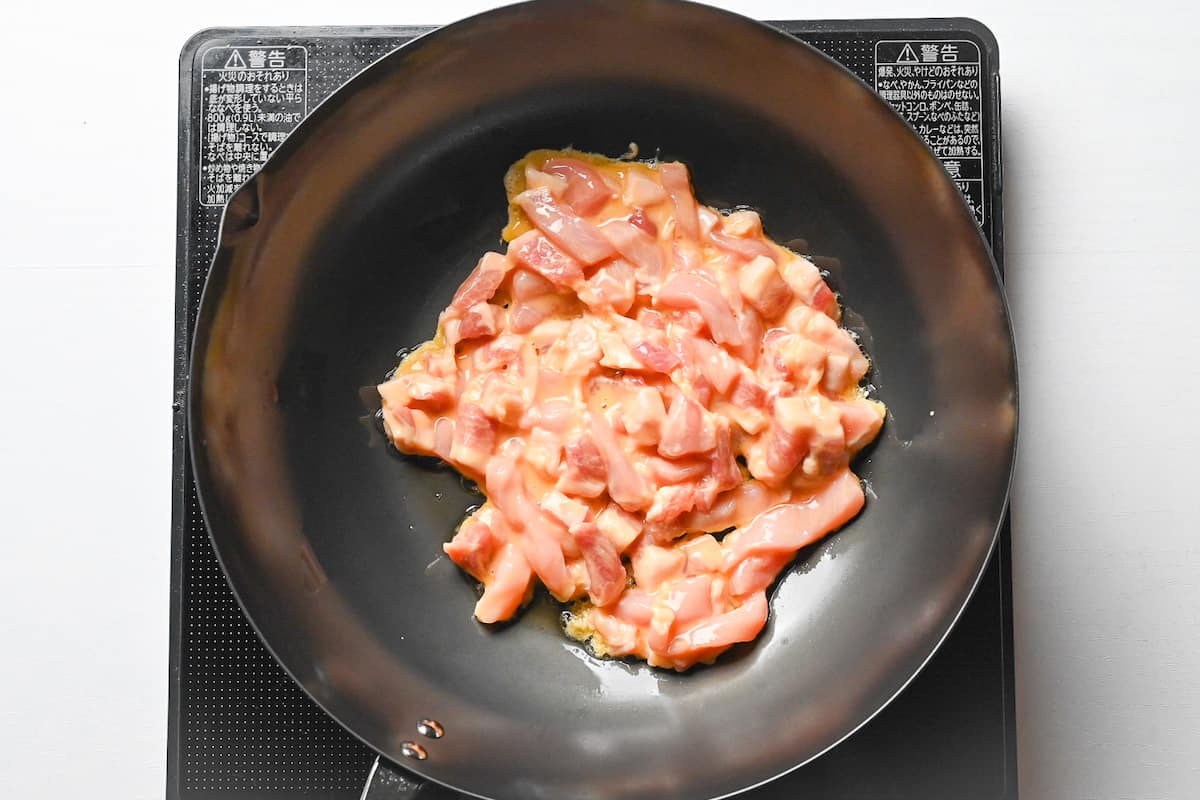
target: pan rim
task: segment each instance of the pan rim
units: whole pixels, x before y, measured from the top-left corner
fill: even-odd
[[[303,140],[303,131],[316,129],[316,124],[335,111],[338,103],[355,91],[362,76],[403,53],[412,54],[446,36],[446,30],[518,14],[555,0],[531,0],[486,11],[428,31],[397,47],[358,72],[315,106],[296,130],[269,157],[260,170],[233,194],[222,211],[213,258],[202,291],[188,356],[186,399],[188,459],[196,479],[197,499],[205,518],[205,527],[225,579],[252,629],[276,662],[302,691],[340,726],[383,758],[391,758],[347,724],[300,681],[290,665],[281,658],[249,611],[247,604],[235,582],[207,516],[211,506],[199,476],[207,474],[203,458],[202,423],[199,418],[198,375],[204,375],[202,344],[208,344],[215,302],[224,292],[231,271],[218,265],[232,228],[231,207],[256,192],[260,176],[287,159]],[[996,550],[999,534],[1008,512],[1018,455],[1020,425],[1018,356],[1011,311],[995,257],[981,230],[974,226],[991,267],[993,283],[988,286],[997,296],[1008,339],[1013,423],[1007,476],[989,542],[979,567],[951,620],[921,662],[877,708],[830,744],[794,764],[759,781],[726,793],[710,796],[709,800],[722,800],[755,790],[803,767],[843,743],[890,705],[930,663],[957,625],[976,592]],[[910,124],[855,75],[826,54],[763,21],[688,0],[634,0],[639,4],[661,6],[698,6],[732,24],[768,31],[790,46],[801,48],[861,85],[873,102],[887,109],[932,160],[936,157]],[[420,762],[404,761],[398,766],[432,782],[474,798],[489,798],[427,773]],[[940,180],[949,181],[948,176],[940,175]],[[969,214],[964,205],[960,213]]]

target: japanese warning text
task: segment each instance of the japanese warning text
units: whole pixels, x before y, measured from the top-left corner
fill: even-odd
[[[237,188],[253,175],[270,154],[307,114],[307,51],[302,45],[283,46],[218,46],[205,51],[202,58],[199,201],[206,206],[222,206]]]
[[[980,49],[974,42],[963,40],[879,41],[875,47],[875,88],[916,130],[940,159],[966,199],[978,222],[983,226],[986,216],[983,177],[984,150],[982,125],[983,105]]]

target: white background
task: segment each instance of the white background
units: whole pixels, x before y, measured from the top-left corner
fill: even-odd
[[[1200,271],[1197,264],[1196,62],[1193,55],[1200,16],[1191,4],[1155,2],[1064,7],[1046,0],[990,4],[968,0],[889,2],[730,0],[722,5],[762,18],[974,15],[992,27],[1001,46],[1009,287],[1021,361],[1021,454],[1013,504],[1018,728],[1021,794],[1027,800],[1200,797],[1200,552],[1196,478]],[[443,23],[491,5],[483,0],[371,3],[295,0],[267,5],[240,1],[60,4],[23,0],[9,7],[0,44],[0,486],[0,794],[6,798],[160,798],[163,794],[167,686],[177,53],[191,32],[214,24]]]

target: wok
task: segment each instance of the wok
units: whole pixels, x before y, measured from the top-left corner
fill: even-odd
[[[188,410],[195,476],[214,547],[242,608],[279,662],[317,703],[363,741],[419,775],[474,795],[498,798],[610,798],[717,797],[744,790],[805,763],[849,735],[903,689],[950,631],[986,563],[1006,501],[1017,429],[1015,360],[1006,308],[992,258],[957,190],[917,135],[865,85],[818,52],[768,27],[712,8],[665,0],[554,2],[545,0],[487,13],[425,35],[367,69],[315,110],[228,204],[195,335]],[[532,148],[566,146],[617,155],[633,140],[644,154],[686,161],[702,201],[722,208],[742,203],[760,210],[770,235],[822,256],[874,363],[872,379],[890,411],[881,439],[855,466],[869,487],[867,509],[848,527],[803,553],[773,591],[770,622],[761,637],[686,675],[593,658],[559,631],[556,607],[540,598],[517,623],[489,629],[470,618],[476,588],[440,552],[467,507],[481,500],[451,472],[424,460],[399,458],[380,445],[362,400],[397,361],[397,349],[427,339],[455,288],[486,249],[495,249],[506,212],[501,177],[509,164]],[[435,720],[445,735],[435,739],[417,732],[423,720]]]

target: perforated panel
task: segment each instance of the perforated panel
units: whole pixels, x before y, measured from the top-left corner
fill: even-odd
[[[201,291],[216,242],[221,207],[199,203],[204,52],[219,46],[228,52],[300,45],[305,50],[303,81],[308,111],[362,69],[421,31],[413,28],[378,29],[268,29],[209,31],[190,42],[181,73],[180,199],[176,451],[171,712],[167,796],[171,800],[240,800],[247,798],[350,800],[359,796],[374,753],[331,720],[292,683],[256,637],[229,590],[208,540],[187,461],[181,402],[187,379],[186,357]],[[804,796],[844,800],[971,797],[998,800],[1016,797],[1007,526],[974,600],[937,656],[897,701],[843,745],[792,775],[747,795],[755,800]],[[837,59],[871,86],[877,71],[875,43],[882,39],[934,40],[963,37],[978,41],[989,62],[995,49],[973,26],[928,20],[846,23],[777,23]],[[998,100],[993,83],[982,85],[986,140],[983,172],[989,205],[999,210]],[[1000,216],[995,213],[985,229],[999,258]],[[994,77],[995,63],[980,65],[985,77]]]
[[[340,800],[358,797],[374,754],[313,704],[280,668],[258,638],[238,606],[213,552],[188,468],[183,549],[182,622],[180,634],[178,736],[179,759],[178,796],[182,798],[237,798],[268,796]],[[221,210],[200,208],[191,228],[194,246],[187,283],[190,297],[188,331],[193,327],[205,276],[215,248]],[[331,80],[320,85],[324,94],[342,83]],[[358,71],[348,62],[342,72],[350,77]]]
[[[871,81],[874,67],[873,52],[869,42],[857,37],[838,36],[834,37],[810,36],[802,35],[801,38],[843,65],[865,81]]]

